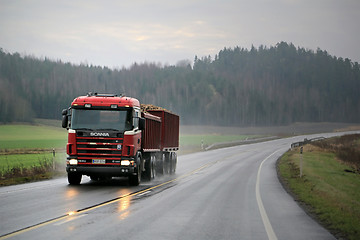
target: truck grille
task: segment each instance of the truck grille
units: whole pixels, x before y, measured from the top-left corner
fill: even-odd
[[[114,138],[92,137],[82,137],[76,136],[78,160],[86,160],[86,163],[92,163],[92,159],[106,159],[106,163],[114,163],[113,159],[114,160],[120,160],[121,154],[122,152],[123,138]],[[84,161],[81,162],[85,163]]]

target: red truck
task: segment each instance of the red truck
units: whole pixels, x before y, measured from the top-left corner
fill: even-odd
[[[89,93],[85,96],[81,96],[74,99],[69,108],[62,111],[62,127],[68,129],[67,158],[67,170],[69,184],[74,185],[80,184],[83,175],[88,175],[93,181],[115,177],[128,177],[130,185],[139,185],[143,178],[150,180],[154,178],[157,173],[164,174],[172,174],[176,171],[177,157],[176,152],[179,148],[179,116],[158,107],[141,108],[140,102],[134,98],[109,94]]]

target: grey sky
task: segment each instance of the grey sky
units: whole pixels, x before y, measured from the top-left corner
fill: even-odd
[[[281,41],[291,42],[296,46],[315,50],[319,47],[332,55],[360,62],[360,27],[360,0],[212,0],[183,0],[179,1],[161,0],[133,0],[129,1],[93,0],[20,0],[0,0],[0,45],[5,51],[50,58],[78,64],[83,63],[111,67],[129,67],[132,63],[155,62],[165,64],[173,64],[184,59],[193,60],[195,55],[200,57],[209,55],[213,56],[225,47],[248,47],[261,45],[272,46]]]

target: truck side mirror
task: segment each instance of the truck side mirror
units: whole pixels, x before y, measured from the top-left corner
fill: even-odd
[[[145,118],[139,118],[139,129],[141,130],[145,130]]]
[[[62,112],[62,126],[63,128],[67,128],[68,124],[68,117],[67,113],[68,115],[68,111],[67,109],[63,109]]]

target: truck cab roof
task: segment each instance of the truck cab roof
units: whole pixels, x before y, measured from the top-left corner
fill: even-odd
[[[112,107],[110,106],[115,105],[118,107],[139,107],[140,109],[140,104],[138,100],[139,99],[123,96],[119,96],[112,94],[100,94],[94,93],[96,94],[89,93],[89,94],[85,96],[81,96],[74,99],[71,105],[75,107],[78,106],[84,106],[87,104],[91,104],[91,106],[102,107]]]

